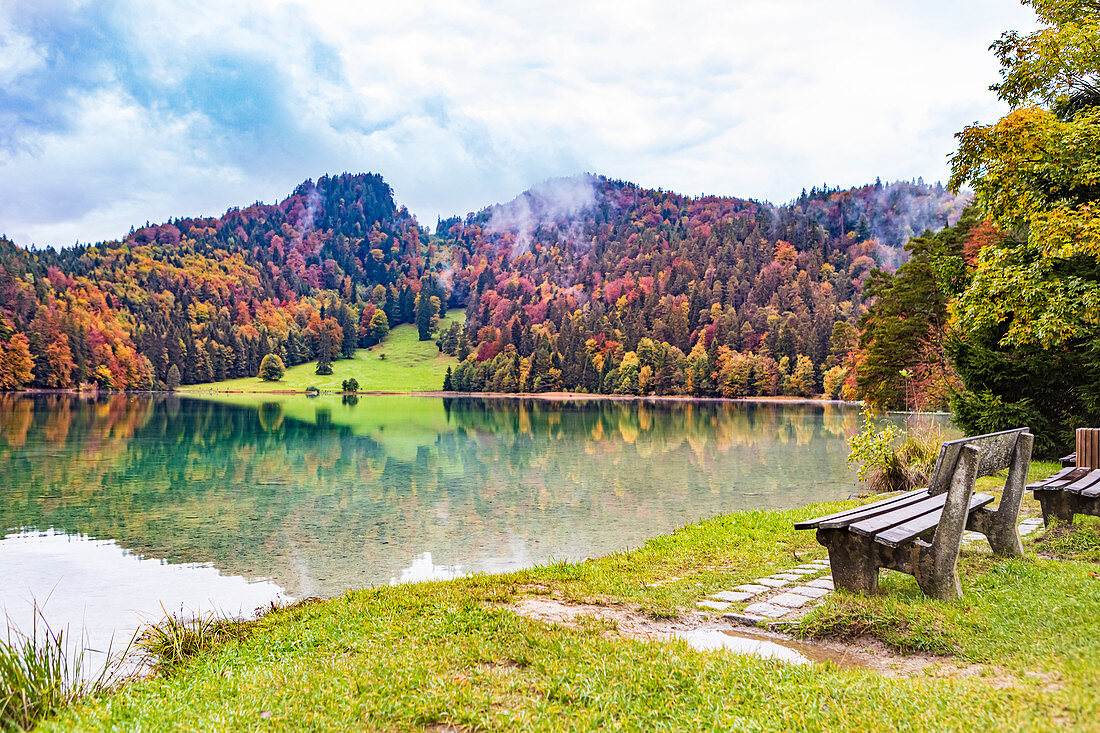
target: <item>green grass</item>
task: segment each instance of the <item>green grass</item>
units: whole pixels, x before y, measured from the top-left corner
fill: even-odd
[[[217,382],[183,386],[180,392],[270,392],[283,390],[304,391],[307,387],[315,386],[324,391],[341,391],[343,379],[354,378],[358,381],[360,391],[400,392],[441,390],[447,367],[456,365],[458,360],[439,352],[434,341],[419,341],[416,326],[404,323],[392,329],[385,340],[371,349],[358,349],[352,358],[336,360],[332,363],[333,375],[321,376],[316,374],[316,361],[288,367],[283,379],[277,382],[266,382],[256,377],[249,377]],[[465,312],[457,309],[448,312],[445,319],[440,321],[440,328],[445,328],[455,321],[462,323],[465,319]]]
[[[186,658],[167,676],[134,683],[115,693],[99,696],[45,723],[43,730],[182,730],[211,729],[334,730],[596,730],[1054,730],[1066,725],[1086,730],[1100,719],[1100,584],[1094,563],[1026,558],[1001,561],[967,548],[960,563],[965,598],[957,604],[927,600],[908,576],[886,574],[881,595],[865,599],[837,593],[809,617],[801,632],[811,636],[875,635],[895,647],[949,654],[946,664],[984,663],[998,684],[983,677],[890,676],[828,664],[799,667],[733,654],[696,652],[681,642],[645,642],[618,637],[596,620],[574,628],[534,622],[507,611],[506,604],[531,594],[640,610],[658,619],[691,612],[695,601],[712,592],[825,554],[810,532],[794,532],[792,522],[856,503],[836,502],[787,511],[753,511],[708,519],[652,540],[638,549],[580,563],[558,563],[514,573],[352,592],[334,600],[274,611],[248,627],[248,633]],[[1037,511],[1028,497],[1024,513]]]
[[[1063,559],[1072,559],[1096,563],[1100,563],[1100,517],[1076,515],[1072,524],[1056,522],[1036,539],[1035,545],[1037,552]]]

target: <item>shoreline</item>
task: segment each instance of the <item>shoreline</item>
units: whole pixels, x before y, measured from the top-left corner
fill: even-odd
[[[439,390],[407,391],[363,390],[354,392],[336,391],[320,391],[321,395],[400,396],[436,398],[483,398],[509,400],[536,400],[548,402],[587,401],[719,403],[765,403],[803,405],[826,405],[859,406],[863,402],[834,399],[785,396],[769,396],[730,398],[720,397],[699,397],[684,395],[642,395],[600,394],[576,392],[516,393],[488,392],[451,392]],[[1,394],[20,395],[67,395],[96,397],[100,395],[135,394],[190,396],[221,395],[310,395],[309,390],[285,389],[257,390],[221,389],[197,389],[192,387],[178,390],[129,390],[119,391],[107,390],[47,389],[39,388],[5,391]],[[942,413],[891,411],[901,414],[949,414]]]

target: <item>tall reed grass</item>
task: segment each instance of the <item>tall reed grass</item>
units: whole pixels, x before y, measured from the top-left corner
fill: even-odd
[[[105,662],[102,669],[92,669],[86,655],[88,651],[79,638],[75,642],[67,631],[54,631],[36,606],[30,632],[19,631],[8,619],[6,638],[0,640],[0,731],[24,731],[32,729],[38,722],[83,697],[100,693],[114,686],[121,678],[121,662],[128,651],[113,658],[109,649],[105,651]]]

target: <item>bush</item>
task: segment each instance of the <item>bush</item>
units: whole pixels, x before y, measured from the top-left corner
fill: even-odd
[[[359,391],[360,386],[357,380],[354,377],[343,380],[342,385],[342,390],[345,392],[355,392]]]
[[[860,431],[848,440],[850,452],[847,463],[859,463],[858,475],[859,481],[865,481],[872,491],[879,492],[910,490],[927,484],[933,470],[944,435],[940,428],[930,423],[926,427],[903,430],[893,425],[879,423],[869,407],[865,406],[862,412],[864,424]]]
[[[333,373],[331,364],[331,360],[322,358],[318,362],[315,373],[318,375],[327,376]]]
[[[281,380],[285,373],[285,366],[282,360],[277,354],[269,353],[263,357],[260,365],[259,374],[260,379],[266,381],[277,381]]]

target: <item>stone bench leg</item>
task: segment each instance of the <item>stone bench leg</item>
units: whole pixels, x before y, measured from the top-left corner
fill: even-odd
[[[1072,524],[1077,502],[1075,496],[1059,490],[1053,491],[1035,491],[1035,497],[1039,500],[1045,525],[1049,526],[1053,520]]]
[[[1020,506],[1027,481],[1027,472],[1030,464],[1034,437],[1026,432],[1018,437],[1009,465],[1009,472],[997,510],[982,507],[971,514],[966,528],[985,535],[995,555],[1005,557],[1023,557],[1023,547],[1019,536],[1017,524]]]
[[[816,535],[818,542],[828,549],[831,573],[835,587],[854,593],[863,594],[872,594],[877,591],[879,570],[873,539],[853,534],[845,529],[818,529]]]
[[[948,601],[962,599],[962,592],[957,567],[963,533],[968,520],[970,504],[978,471],[979,451],[974,446],[966,445],[960,451],[940,520],[931,543],[920,551],[913,574],[922,590],[931,598]]]
[[[914,568],[913,574],[920,588],[928,597],[939,600],[948,601],[958,600],[962,598],[962,590],[957,568],[957,562],[953,559],[949,561],[942,557],[937,557],[937,553],[930,546],[927,552],[923,553]]]

